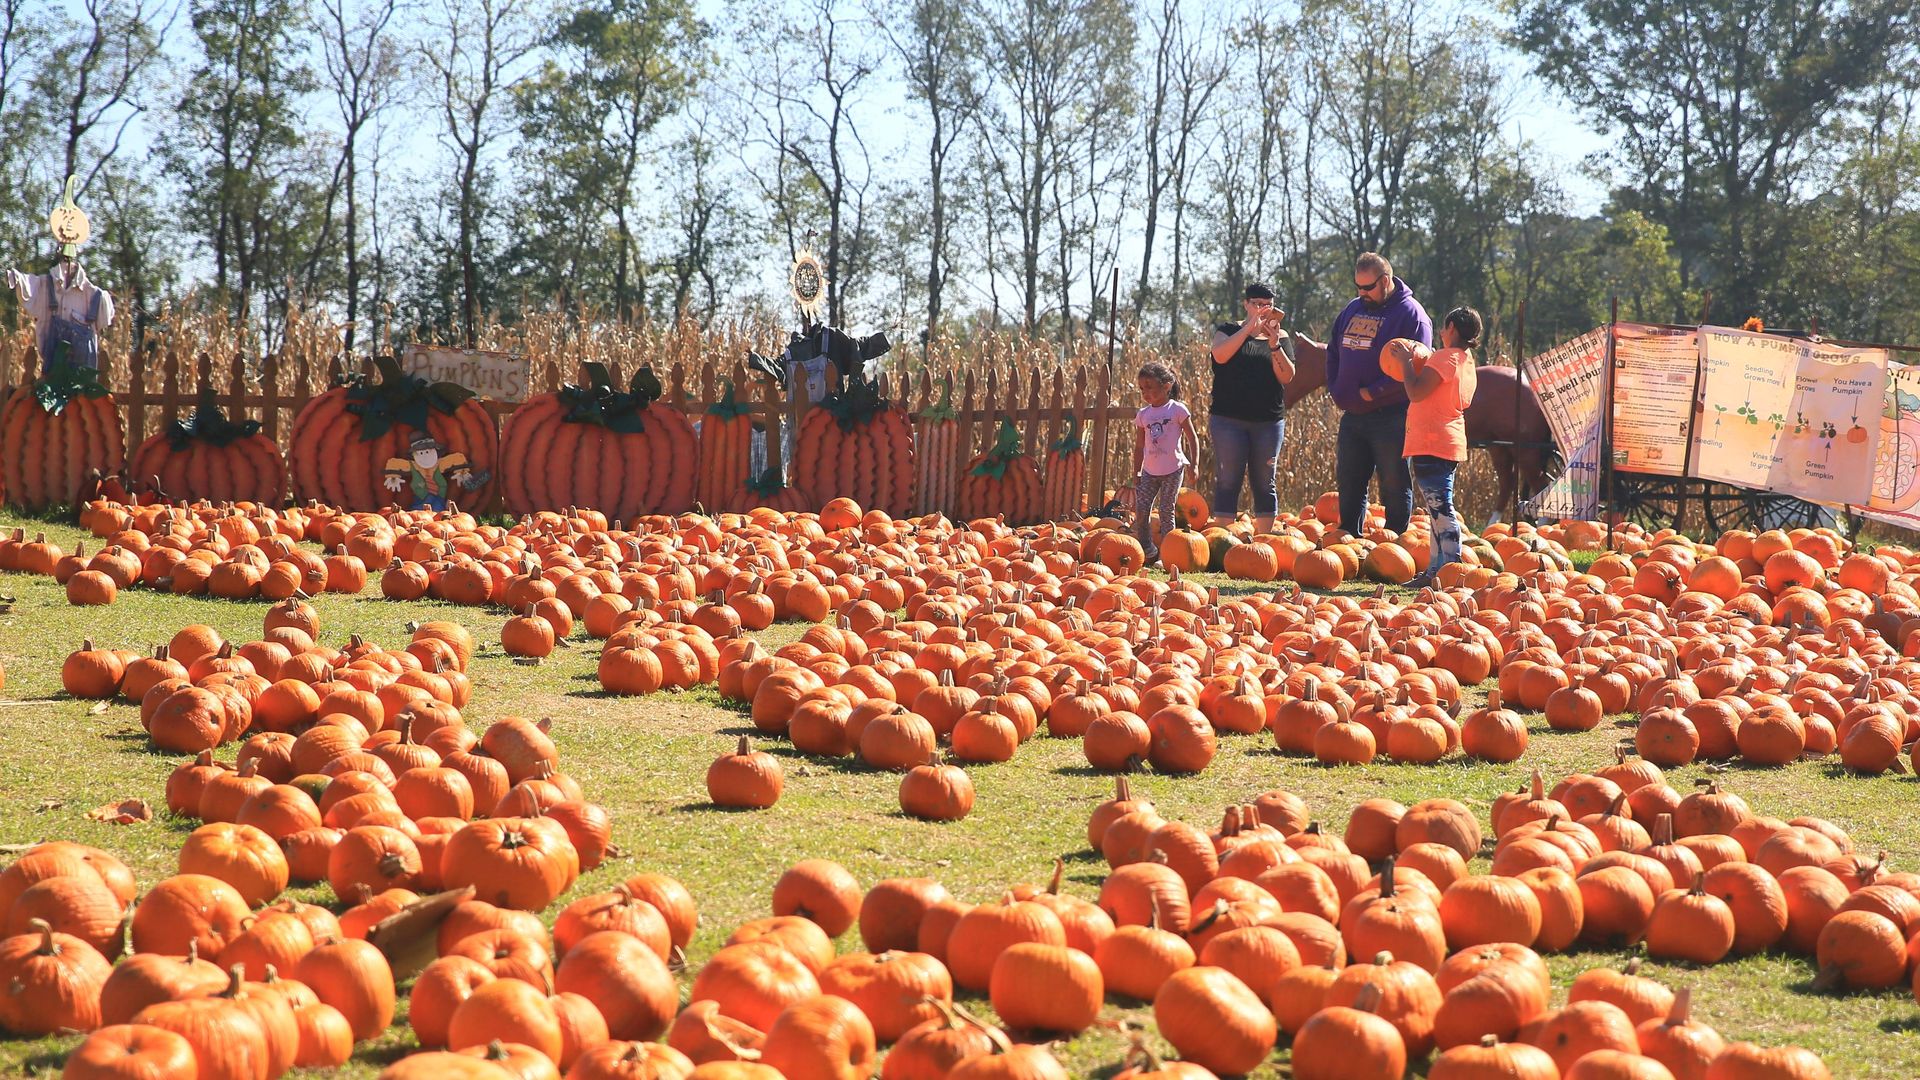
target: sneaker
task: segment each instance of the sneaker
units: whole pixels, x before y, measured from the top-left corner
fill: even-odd
[[[1417,574],[1407,582],[1405,587],[1416,591],[1436,586],[1437,578],[1437,573],[1433,571],[1427,571]]]

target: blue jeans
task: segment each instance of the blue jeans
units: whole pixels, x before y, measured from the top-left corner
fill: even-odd
[[[1212,509],[1216,516],[1232,517],[1236,512],[1243,476],[1251,487],[1254,516],[1273,516],[1277,511],[1275,469],[1284,434],[1284,421],[1249,421],[1209,414],[1208,433],[1213,446],[1215,470]]]
[[[1459,561],[1461,538],[1459,522],[1453,503],[1454,481],[1459,462],[1427,455],[1418,455],[1407,459],[1412,478],[1431,517],[1431,555],[1429,571],[1436,571],[1442,566]]]
[[[1397,533],[1405,531],[1412,513],[1412,490],[1404,452],[1407,409],[1403,406],[1367,413],[1342,413],[1336,448],[1336,476],[1342,529],[1358,537],[1366,516],[1369,480],[1377,476],[1387,529]]]

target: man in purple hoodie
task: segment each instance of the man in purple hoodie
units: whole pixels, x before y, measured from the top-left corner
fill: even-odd
[[[1353,276],[1357,295],[1335,319],[1327,343],[1327,385],[1332,398],[1343,413],[1337,438],[1336,477],[1342,530],[1358,536],[1365,522],[1369,479],[1377,474],[1388,529],[1396,533],[1406,530],[1412,510],[1411,481],[1403,454],[1408,403],[1404,385],[1384,373],[1379,360],[1382,346],[1399,337],[1432,345],[1432,321],[1405,282],[1394,278],[1389,261],[1372,251],[1358,257]]]

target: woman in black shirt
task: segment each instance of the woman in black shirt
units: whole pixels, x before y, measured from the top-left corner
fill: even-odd
[[[1215,474],[1212,502],[1214,524],[1227,525],[1236,515],[1243,476],[1251,489],[1256,530],[1270,532],[1277,510],[1275,468],[1283,437],[1285,409],[1284,385],[1294,377],[1294,364],[1276,344],[1285,313],[1273,307],[1273,290],[1263,283],[1249,284],[1245,296],[1246,321],[1217,326],[1211,345],[1213,385],[1207,428],[1213,446]]]

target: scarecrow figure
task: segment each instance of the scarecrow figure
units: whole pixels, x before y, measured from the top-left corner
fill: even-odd
[[[58,249],[58,261],[44,274],[22,273],[9,267],[3,276],[5,286],[15,292],[21,306],[33,322],[42,371],[64,364],[98,370],[98,336],[112,323],[115,312],[111,294],[91,282],[77,260],[79,252],[90,236],[89,220],[74,202],[75,177],[68,177],[63,203],[50,214],[49,225]]]
[[[413,499],[406,508],[414,510],[425,509],[441,513],[448,509],[448,497],[454,487],[466,491],[478,489],[491,477],[487,471],[475,471],[463,454],[451,452],[432,435],[419,435],[409,444],[409,457],[388,459],[384,469],[384,487],[396,495],[409,488]]]

